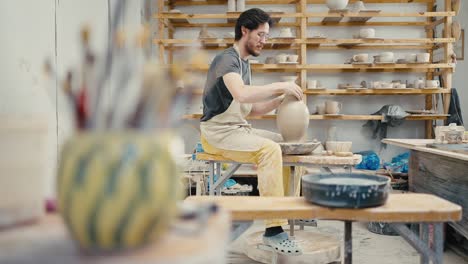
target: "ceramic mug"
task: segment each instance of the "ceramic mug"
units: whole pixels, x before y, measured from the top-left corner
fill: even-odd
[[[406,54],[405,57],[405,61],[408,62],[412,63],[416,62],[417,58],[417,55],[415,54]]]
[[[317,112],[320,116],[321,115],[325,114],[325,104],[321,104],[316,106]]]
[[[394,60],[394,56],[393,52],[385,52],[381,53],[378,57],[378,61],[381,62],[393,62]]]
[[[438,80],[426,80],[426,87],[429,88],[439,88],[440,84],[440,81]]]
[[[428,53],[418,53],[417,56],[417,62],[425,63],[429,62],[430,58],[430,54]]]
[[[280,31],[280,37],[292,37],[292,33],[291,28],[281,28]]]
[[[315,89],[317,88],[317,84],[319,82],[316,80],[308,80],[307,83],[307,88],[310,89]]]
[[[352,60],[355,62],[367,62],[368,60],[368,54],[364,53],[362,54],[357,54],[352,57]]]
[[[228,12],[235,12],[236,10],[236,0],[228,0]]]
[[[287,62],[297,62],[298,60],[299,55],[293,54],[291,54],[287,56]]]
[[[236,9],[237,12],[243,12],[245,9],[245,0],[237,0],[237,4]]]
[[[278,54],[276,57],[276,62],[279,63],[285,63],[287,60],[287,56],[288,58],[287,54]]]
[[[380,82],[380,88],[386,89],[390,89],[394,87],[393,83],[385,82]]]
[[[424,88],[425,82],[424,80],[420,79],[419,80],[415,80],[414,83],[414,88],[418,89],[419,88]]]
[[[375,36],[375,29],[371,28],[366,28],[364,29],[360,29],[359,33],[359,37],[362,38],[374,38]]]
[[[334,101],[329,100],[325,102],[325,112],[328,114],[337,114],[341,111],[342,107],[342,103],[335,101]]]
[[[275,58],[273,57],[267,57],[265,61],[265,64],[275,64],[276,62]]]

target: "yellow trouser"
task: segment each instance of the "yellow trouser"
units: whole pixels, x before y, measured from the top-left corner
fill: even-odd
[[[211,154],[218,155],[237,162],[246,163],[253,163],[257,165],[258,185],[259,192],[261,196],[279,196],[281,197],[288,193],[289,185],[289,180],[291,176],[291,172],[290,167],[282,167],[282,153],[279,145],[270,139],[264,138],[260,148],[255,151],[241,151],[225,150],[217,148],[209,144],[206,139],[202,136],[201,141],[204,151]],[[280,226],[289,224],[286,219],[271,219],[265,221],[266,227]],[[294,189],[294,196],[299,196],[300,179]],[[302,174],[303,170],[300,166],[295,171],[296,175]]]

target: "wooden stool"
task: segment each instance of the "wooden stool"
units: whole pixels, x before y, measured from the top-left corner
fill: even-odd
[[[229,179],[242,164],[249,164],[231,160],[219,155],[215,155],[202,152],[196,154],[196,159],[210,163],[209,164],[209,195],[221,195],[221,189],[224,183]],[[349,157],[325,156],[299,155],[283,155],[283,165],[286,166],[310,166],[318,166],[322,168],[339,167],[347,167],[351,173],[352,167],[360,163],[362,159],[361,155],[356,154]],[[221,163],[228,163],[233,165],[223,174],[221,174]],[[296,179],[296,177],[291,177],[289,186],[293,188],[300,179]],[[218,179],[215,181],[213,177],[218,174]],[[294,193],[291,189],[289,192]],[[292,171],[292,175],[294,175],[294,171]]]

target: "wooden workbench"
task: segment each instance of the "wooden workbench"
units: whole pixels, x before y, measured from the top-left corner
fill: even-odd
[[[461,221],[450,224],[456,231],[468,239],[468,155],[459,153],[426,147],[427,144],[435,143],[432,139],[384,139],[382,142],[411,150],[411,155],[409,163],[409,187],[411,191],[422,193],[430,193],[441,197],[459,205],[463,208],[463,215]]]
[[[214,202],[232,213],[233,220],[243,222],[261,219],[285,218],[290,219],[320,219],[341,220],[345,222],[344,235],[344,264],[352,264],[352,221],[379,222],[389,222],[391,226],[421,254],[421,263],[427,264],[431,261],[436,264],[441,264],[443,260],[443,223],[461,220],[461,207],[455,204],[433,195],[412,193],[410,194],[390,194],[386,204],[374,208],[354,209],[330,208],[307,203],[303,197],[252,197],[193,196],[185,200],[189,203],[207,203]],[[421,229],[419,238],[402,223],[420,223]],[[434,249],[429,248],[429,225],[433,225],[434,230],[432,237],[434,244]]]
[[[320,219],[341,220],[387,222],[427,222],[450,221],[457,221],[461,219],[461,207],[457,205],[435,196],[426,194],[413,194],[390,194],[388,200],[385,205],[379,207],[360,209],[344,209],[330,208],[312,204],[308,202],[302,197],[272,197],[240,196],[236,197],[230,196],[192,196],[187,198],[186,201],[199,203],[214,202],[231,212],[233,220],[246,220],[279,218],[296,219]]]

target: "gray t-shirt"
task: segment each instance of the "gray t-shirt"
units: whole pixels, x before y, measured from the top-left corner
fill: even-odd
[[[240,73],[242,67],[242,78],[245,85],[250,85],[249,70],[250,70],[248,61],[241,60],[236,50],[232,46],[215,57],[209,69],[203,95],[203,116],[201,117],[201,121],[207,121],[215,116],[225,112],[229,107],[233,100],[232,96],[225,84],[222,77],[226,74],[231,72]]]

